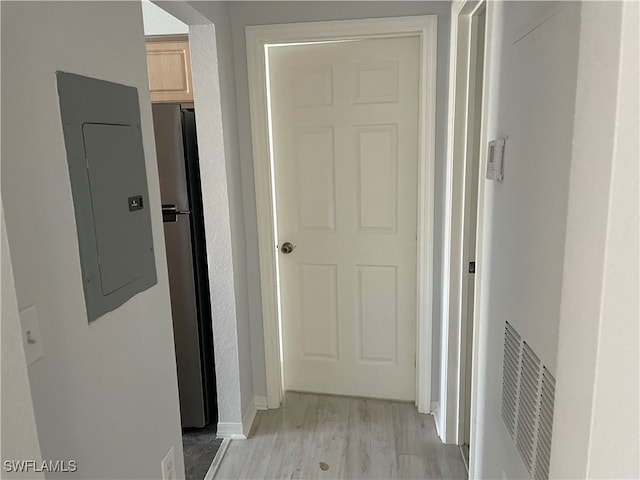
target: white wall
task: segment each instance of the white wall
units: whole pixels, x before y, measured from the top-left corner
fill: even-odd
[[[640,121],[639,26],[640,10],[638,2],[624,2],[622,9],[621,36],[621,52],[617,94],[616,127],[612,160],[612,175],[605,256],[602,307],[599,335],[589,452],[587,478],[620,478],[640,479],[640,271],[640,213],[640,161],[639,129]],[[591,7],[585,7],[585,13],[591,11]]]
[[[1,328],[1,377],[2,391],[0,420],[2,424],[0,443],[0,457],[2,461],[31,459],[37,462],[41,460],[41,456],[26,363],[11,261],[4,218],[3,206],[0,212],[1,222],[1,274],[0,299],[2,323]],[[27,475],[7,472],[3,468],[1,478],[44,478],[43,474],[31,472]]]
[[[490,5],[494,29],[491,33],[492,63],[490,67],[490,119],[487,126],[489,139],[507,136],[503,183],[487,182],[484,198],[483,250],[479,270],[481,285],[481,310],[478,314],[478,401],[474,439],[476,478],[525,478],[530,477],[500,416],[502,377],[504,325],[508,320],[539,356],[541,361],[555,375],[562,278],[572,144],[578,49],[579,3],[517,2],[501,2]],[[589,261],[585,259],[583,269],[590,269]]]
[[[256,385],[253,358],[261,352],[252,352],[249,303],[250,294],[246,252],[245,211],[243,192],[236,97],[236,87],[237,81],[234,70],[234,48],[232,38],[232,24],[229,4],[209,4],[209,19],[215,23],[218,58],[222,115],[224,123],[224,137],[230,225],[233,245],[233,268],[236,303],[236,316],[240,378],[240,387],[243,417],[254,405],[254,395],[261,395]]]
[[[142,0],[142,6],[144,25],[144,32],[146,36],[167,35],[183,35],[189,33],[189,26],[153,3],[149,0]]]
[[[639,11],[637,2],[588,2],[583,4],[574,138],[558,359],[558,379],[551,471],[552,478],[640,478],[640,377],[639,244],[639,112]]]
[[[166,264],[158,182],[140,2],[2,2],[2,193],[19,309],[36,304],[45,355],[28,367],[42,457],[49,459],[77,460],[79,478],[160,478],[160,459],[174,446],[178,476],[184,476],[177,384]],[[81,74],[137,87],[140,97],[141,120],[147,170],[158,283],[92,324],[87,324],[74,215],[55,78],[56,69]]]
[[[265,2],[231,2],[230,11],[233,40],[233,59],[235,67],[235,86],[238,110],[239,161],[242,201],[244,208],[244,231],[246,235],[246,269],[248,293],[248,311],[250,318],[250,332],[254,389],[256,396],[266,396],[266,386],[260,286],[256,213],[251,140],[246,51],[245,26],[254,25],[394,16],[438,14],[438,62],[436,120],[435,215],[434,291],[439,291],[441,274],[442,214],[443,207],[445,150],[449,28],[450,6],[448,2]],[[188,2],[213,22],[219,14],[220,2]],[[434,348],[432,359],[434,372],[439,372],[440,325],[435,321],[433,334]],[[440,296],[434,294],[433,319],[440,319]],[[432,379],[432,395],[437,398],[440,378],[435,374]]]
[[[242,223],[240,233],[237,232],[237,210],[242,208],[242,203],[234,205],[234,196],[238,197],[233,179],[233,163],[237,164],[237,141],[229,140],[235,127],[235,105],[230,112],[225,100],[235,98],[227,92],[228,85],[220,84],[218,89],[214,89],[212,80],[207,73],[211,65],[217,65],[216,84],[225,67],[220,63],[221,43],[216,41],[218,29],[212,25],[191,26],[190,35],[194,80],[194,89],[198,120],[200,157],[205,206],[205,216],[211,287],[218,396],[219,421],[223,423],[240,423],[249,403],[253,401],[251,362],[251,350],[246,347],[249,343],[246,289],[246,272]],[[217,105],[222,105],[222,112],[216,112],[207,101],[206,96],[218,91]]]

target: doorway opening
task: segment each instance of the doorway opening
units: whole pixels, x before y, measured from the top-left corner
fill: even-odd
[[[211,476],[213,461],[223,441],[217,438],[218,415],[211,305],[201,176],[196,122],[197,112],[194,99],[189,36],[189,26],[151,2],[145,0],[143,7],[146,52],[159,178],[172,315],[182,434],[182,444],[186,479],[191,480],[202,480]]]
[[[280,201],[277,182],[278,173],[273,160],[275,144],[272,140],[273,120],[269,81],[272,76],[268,53],[276,44],[285,49],[310,48],[309,44],[319,44],[324,50],[333,46],[355,45],[384,38],[417,37],[418,42],[418,102],[417,185],[414,220],[415,262],[416,293],[414,302],[417,337],[411,370],[415,364],[413,396],[420,412],[430,413],[432,260],[433,212],[434,121],[436,52],[435,17],[427,16],[247,27],[247,35],[252,131],[256,189],[268,402],[269,408],[279,408],[285,388],[282,355],[286,332],[282,332],[282,314],[305,306],[286,307],[281,300],[282,270],[280,263],[294,252],[302,255],[308,238],[300,244],[283,237],[281,211],[274,215]],[[329,363],[339,357],[340,333],[335,321],[339,300],[337,290],[339,270],[337,262],[306,258],[298,270],[298,280],[288,284],[299,290],[294,298],[303,299],[306,286],[317,284],[308,290],[323,291],[323,309],[335,320],[311,337],[313,342],[299,347],[317,361]],[[308,169],[309,191],[314,189],[325,202],[325,208],[308,208],[303,215],[312,230],[336,231],[338,215],[330,205],[337,199],[335,185],[342,180],[334,175],[335,161],[316,175]],[[379,301],[390,296],[384,293],[378,297],[373,293],[377,288],[390,291],[400,278],[393,263],[382,265],[364,261],[355,262],[351,285],[360,296],[367,291]],[[321,110],[332,105],[334,89],[326,80],[334,78],[334,72],[344,68],[322,61],[297,73],[315,78],[314,82],[302,82],[308,89],[299,89],[299,108],[311,103]],[[292,152],[306,150],[325,159],[341,140],[328,118],[312,130],[301,128],[296,130],[300,138],[284,149]],[[355,144],[357,135],[381,138],[380,149],[372,149],[373,157],[392,148],[398,138],[397,122],[377,120],[373,117],[359,122],[349,140]],[[372,336],[367,350],[362,348],[362,337],[353,337],[350,345],[362,361],[395,363],[393,357],[381,350],[388,345]],[[375,68],[363,66],[363,71],[384,76],[394,82],[397,61],[379,59]],[[372,81],[361,92],[363,105],[367,95],[387,96],[386,102],[394,103],[394,87],[387,92],[367,92],[366,88],[387,87],[389,83]],[[281,170],[286,175],[294,175],[288,184],[294,185],[301,180],[294,167]],[[320,180],[333,177],[334,185],[320,195]],[[356,192],[362,200],[363,188],[354,187],[353,210],[358,207]],[[295,222],[301,220],[300,212],[285,215]],[[364,222],[361,217],[351,231],[357,232]],[[344,90],[358,97],[358,86]],[[318,297],[308,296],[310,306]],[[358,102],[346,101],[350,108]],[[373,198],[366,206],[376,205]],[[336,86],[335,95],[343,95]],[[389,222],[378,229],[391,227]],[[309,202],[309,206],[317,206],[318,202]],[[303,121],[295,127],[306,126]],[[386,186],[391,183],[387,175]]]

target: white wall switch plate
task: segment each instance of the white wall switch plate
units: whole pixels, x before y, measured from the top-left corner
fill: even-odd
[[[162,480],[176,480],[177,478],[175,468],[175,455],[173,446],[171,447],[161,462],[162,474]]]
[[[29,365],[40,358],[44,355],[42,338],[40,332],[36,307],[33,305],[21,311],[20,315],[23,343],[27,365]]]
[[[486,178],[489,180],[495,180],[501,182],[504,180],[504,155],[506,138],[502,138],[500,139],[492,140],[489,145],[487,160],[487,167]]]

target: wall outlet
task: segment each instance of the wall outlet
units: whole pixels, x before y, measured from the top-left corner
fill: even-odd
[[[177,480],[175,465],[175,456],[174,449],[175,448],[171,447],[161,462],[162,476],[162,480]]]
[[[29,365],[44,355],[42,341],[39,326],[36,307],[32,305],[23,310],[19,313],[21,325],[24,349],[27,365]]]

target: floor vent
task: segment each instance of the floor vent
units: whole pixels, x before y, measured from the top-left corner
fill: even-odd
[[[555,379],[541,361],[534,351],[520,336],[508,321],[505,326],[502,401],[502,418],[528,470],[536,480],[548,479],[554,403]]]

